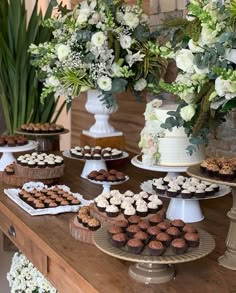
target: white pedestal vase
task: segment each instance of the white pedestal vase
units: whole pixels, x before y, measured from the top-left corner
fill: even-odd
[[[101,101],[102,97],[101,93],[97,90],[89,90],[87,93],[87,101],[85,105],[86,110],[90,113],[94,115],[95,121],[95,123],[91,126],[89,130],[84,130],[83,133],[89,136],[97,138],[101,137],[105,137],[120,136],[124,134],[120,131],[116,131],[113,126],[109,123],[109,118],[110,114],[115,113],[118,109],[116,102],[112,107],[108,108],[107,108],[103,101]]]

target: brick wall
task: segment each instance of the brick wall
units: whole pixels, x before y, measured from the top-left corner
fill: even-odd
[[[227,121],[218,129],[217,139],[210,138],[209,144],[207,150],[207,155],[212,156],[231,156],[236,155],[236,110],[227,115]],[[163,20],[170,17],[185,17],[185,7],[188,1],[186,0],[150,0],[150,26],[153,31],[159,23]]]

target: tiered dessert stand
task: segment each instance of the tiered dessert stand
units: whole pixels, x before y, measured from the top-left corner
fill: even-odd
[[[20,129],[17,129],[16,128],[15,133],[27,136],[30,136],[35,137],[36,142],[38,143],[37,150],[39,152],[46,152],[52,150],[52,145],[50,141],[50,137],[54,137],[62,135],[69,133],[69,130],[67,129],[62,130],[64,131],[56,132],[50,132],[46,133],[40,132],[41,133],[34,132],[30,132],[24,131]]]
[[[145,250],[140,254],[133,254],[128,252],[126,248],[117,248],[112,245],[107,232],[107,228],[108,227],[104,226],[94,233],[94,243],[100,250],[109,255],[126,261],[134,262],[135,264],[130,265],[129,270],[129,275],[137,281],[142,282],[146,284],[158,284],[167,282],[174,278],[175,274],[174,268],[171,264],[175,264],[193,261],[201,258],[207,255],[213,251],[215,247],[215,242],[212,236],[208,233],[204,231],[199,229],[200,243],[199,247],[193,249],[189,249],[186,253],[179,255],[174,255],[169,247],[163,256],[150,256]]]
[[[172,198],[162,195],[159,196],[165,197],[171,199],[167,211],[167,218],[171,220],[177,219],[181,219],[187,223],[192,223],[202,221],[204,217],[203,213],[202,213],[198,198],[184,199],[180,197]],[[135,156],[131,161],[134,166],[144,169],[153,171],[164,172],[168,172],[169,177],[174,177],[178,176],[182,172],[186,172],[187,167],[181,167],[151,166],[146,166],[139,160],[139,156]],[[222,186],[220,191],[214,198],[218,197],[222,197],[230,192],[230,188],[222,188]],[[154,192],[150,188],[150,182],[148,185],[145,181],[141,187],[144,191],[149,192]],[[207,197],[204,199],[212,198],[214,197]]]
[[[222,257],[221,255],[218,260],[220,265],[232,270],[236,270],[236,181],[235,179],[231,181],[225,181],[215,178],[209,177],[201,172],[200,167],[199,165],[195,165],[190,167],[187,169],[187,174],[194,177],[214,183],[227,185],[232,187],[232,191],[233,201],[232,207],[228,213],[227,214],[230,220],[230,224],[228,234],[226,240],[226,246],[227,248],[225,253]]]
[[[20,146],[10,147],[8,146],[0,147],[0,152],[3,153],[1,158],[0,161],[0,171],[4,171],[5,167],[10,164],[16,161],[15,157],[14,157],[13,153],[29,151],[37,148],[38,143],[34,141],[29,141],[26,145]]]
[[[71,155],[69,150],[65,150],[63,153],[64,156],[70,158],[70,159],[74,159],[82,161],[85,161],[85,164],[82,171],[81,176],[82,178],[87,179],[88,174],[92,171],[94,170],[98,171],[102,169],[107,170],[106,161],[118,160],[123,159],[129,156],[130,155],[126,152],[123,152],[122,156],[118,158],[113,158],[104,160],[104,159],[95,160],[91,159],[80,159],[75,157]]]

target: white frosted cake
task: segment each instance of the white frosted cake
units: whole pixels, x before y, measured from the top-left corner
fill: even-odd
[[[142,164],[149,166],[188,166],[200,163],[205,157],[204,152],[204,146],[197,147],[195,152],[191,155],[187,152],[186,148],[190,145],[189,139],[185,133],[183,127],[179,128],[175,127],[170,131],[161,127],[161,123],[165,123],[166,118],[171,117],[166,113],[170,111],[174,111],[177,109],[177,105],[172,103],[162,105],[162,100],[155,99],[147,104],[146,110],[144,114],[145,118],[145,126],[141,132],[141,139],[139,143],[139,147],[141,148],[142,156]]]

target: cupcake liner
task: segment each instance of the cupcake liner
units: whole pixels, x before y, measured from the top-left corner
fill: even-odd
[[[112,239],[112,245],[115,247],[120,248],[125,246],[126,245],[126,241],[116,241]]]
[[[179,255],[185,253],[187,249],[187,245],[185,245],[185,246],[180,248],[178,247],[172,247],[174,246],[171,247],[174,254]]]
[[[128,252],[135,254],[140,254],[142,251],[144,246],[138,247],[132,247],[128,246]]]
[[[199,243],[199,239],[198,241],[193,241],[187,240],[185,239],[186,242],[189,247],[193,248],[198,247],[200,242]]]
[[[150,255],[155,256],[160,256],[165,252],[165,248],[161,249],[153,249],[149,247],[148,250],[150,254]]]

